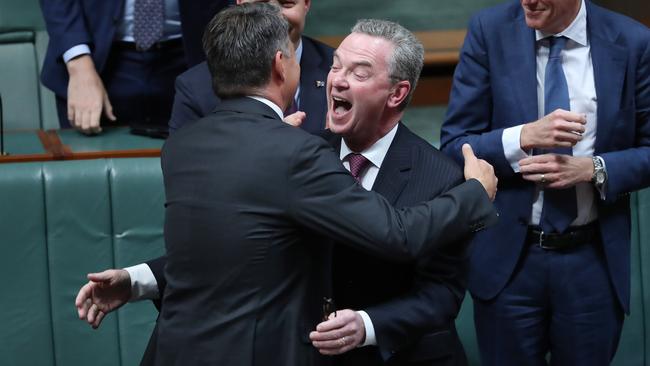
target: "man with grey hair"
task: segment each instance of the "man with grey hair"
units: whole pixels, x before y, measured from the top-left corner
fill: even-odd
[[[326,361],[308,341],[308,331],[314,328],[321,317],[321,299],[329,294],[330,245],[318,238],[325,236],[395,260],[409,261],[454,243],[451,237],[462,236],[495,222],[496,215],[490,201],[496,193],[496,180],[489,165],[476,159],[467,151],[466,182],[441,196],[413,207],[395,210],[385,198],[360,188],[323,140],[284,123],[282,109],[291,103],[298,83],[299,68],[288,35],[288,25],[277,7],[267,4],[246,4],[224,10],[210,23],[205,41],[210,70],[229,70],[214,79],[215,91],[223,100],[214,113],[180,130],[166,141],[161,156],[166,195],[165,240],[168,257],[164,270],[167,283],[160,315],[142,364],[171,365],[316,365]],[[79,306],[79,315],[92,323],[107,310],[100,298],[91,295]],[[241,79],[241,72],[258,76]],[[408,87],[400,89],[400,95],[406,96]],[[101,285],[89,291],[101,291]]]
[[[463,181],[463,172],[454,162],[408,129],[400,121],[416,86],[423,64],[424,52],[421,43],[405,28],[395,23],[383,20],[360,20],[335,52],[333,65],[328,78],[329,126],[332,133],[326,138],[335,148],[344,164],[367,190],[371,189],[387,198],[396,207],[407,206],[436,197]],[[465,365],[467,361],[454,324],[465,292],[466,272],[465,251],[469,236],[456,236],[454,245],[439,250],[431,257],[414,262],[398,264],[371,256],[347,245],[335,245],[333,253],[333,278],[334,300],[341,310],[319,325],[311,335],[314,345],[325,355],[341,354],[334,359],[337,366],[410,365]],[[363,161],[363,168],[358,168],[358,160]]]

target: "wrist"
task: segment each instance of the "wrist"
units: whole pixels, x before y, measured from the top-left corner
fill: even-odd
[[[74,76],[73,75],[86,72],[91,71],[95,72],[94,62],[93,61],[89,54],[83,54],[70,60],[66,63],[66,67],[68,71],[69,75]]]

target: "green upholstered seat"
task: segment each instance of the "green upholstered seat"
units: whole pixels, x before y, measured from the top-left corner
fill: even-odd
[[[139,361],[154,324],[156,313],[150,302],[131,304],[106,319],[98,331],[78,320],[73,303],[78,290],[85,282],[86,273],[107,268],[129,266],[160,255],[163,251],[162,227],[164,198],[159,158],[107,159],[42,163],[0,164],[0,267],[6,283],[0,303],[0,365],[134,365]]]

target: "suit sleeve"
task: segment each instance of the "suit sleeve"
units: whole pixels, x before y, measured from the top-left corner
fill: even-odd
[[[289,213],[299,224],[336,240],[396,261],[406,261],[431,254],[433,250],[455,242],[458,237],[462,237],[496,222],[496,212],[485,191],[478,181],[472,180],[464,183],[433,200],[412,207],[396,210],[379,194],[366,190],[359,186],[343,167],[331,148],[323,140],[313,137],[306,140],[293,155],[288,174],[287,204]]]
[[[633,147],[605,153],[601,155],[605,162],[608,174],[608,179],[605,194],[607,201],[615,201],[621,195],[650,186],[650,32],[645,28],[645,40],[635,74],[634,103],[628,103],[635,106],[632,110],[622,110],[622,121],[611,121],[611,123],[618,123],[622,125],[633,125],[634,135]]]
[[[461,50],[459,62],[455,71],[446,118],[441,131],[441,149],[459,163],[463,162],[461,148],[464,143],[469,143],[478,157],[486,160],[494,166],[496,175],[501,179],[516,176],[504,153],[502,142],[503,128],[493,129],[491,120],[493,100],[491,92],[489,68],[489,56],[486,47],[480,18],[475,16],[470,22],[467,35]]]
[[[193,90],[191,81],[186,74],[181,74],[176,78],[175,85],[175,93],[172,110],[169,123],[169,129],[171,134],[188,122],[200,119],[203,116],[200,110],[200,106],[196,98],[197,96],[197,92]]]
[[[458,237],[454,245],[436,251],[432,257],[427,260],[418,261],[415,271],[414,285],[407,293],[390,301],[372,306],[365,309],[373,323],[377,341],[377,345],[384,360],[388,360],[393,354],[413,344],[423,335],[441,329],[447,329],[456,317],[460,309],[464,296],[466,287],[468,264],[467,251],[470,239],[469,237]],[[458,185],[463,180],[457,180]]]
[[[49,41],[54,47],[55,52],[58,57],[62,57],[63,53],[72,47],[79,44],[93,44],[92,38],[85,22],[81,1],[77,0],[39,0],[49,37]]]
[[[155,300],[152,300],[154,304],[159,311],[161,310],[161,304],[165,289],[166,285],[166,280],[164,274],[164,269],[167,259],[166,255],[157,258],[146,262],[153,274],[156,280],[159,293],[159,298]]]

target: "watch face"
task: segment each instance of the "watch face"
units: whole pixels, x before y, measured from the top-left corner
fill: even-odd
[[[603,171],[597,171],[595,177],[595,182],[597,185],[601,185],[604,183],[605,179],[605,175]]]

